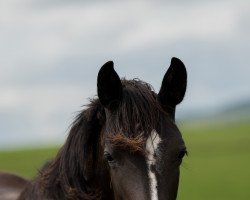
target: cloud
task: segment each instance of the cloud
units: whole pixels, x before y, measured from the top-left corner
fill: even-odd
[[[8,134],[17,137],[18,132],[23,135],[23,143],[33,143],[41,138],[46,142],[65,135],[65,131],[73,117],[72,112],[79,110],[81,105],[87,103],[87,98],[96,95],[96,77],[99,69],[106,60],[114,60],[116,69],[119,74],[128,78],[138,77],[151,83],[158,92],[162,79],[172,56],[180,57],[187,66],[189,78],[187,95],[178,113],[179,115],[190,110],[211,110],[222,106],[226,103],[248,96],[249,92],[249,76],[250,72],[248,55],[250,44],[248,37],[250,30],[248,19],[250,4],[245,1],[193,1],[170,2],[160,1],[156,2],[148,1],[56,1],[13,0],[0,2],[0,55],[0,88],[1,92],[0,107],[1,131],[0,142],[8,140]]]

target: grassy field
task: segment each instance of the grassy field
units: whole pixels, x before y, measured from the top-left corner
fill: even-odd
[[[54,147],[46,147],[48,148],[31,149],[27,149],[11,151],[4,151],[0,152],[0,171],[2,171],[13,172],[17,174],[28,178],[32,178],[37,172],[42,165],[48,160],[54,157],[54,156],[58,150],[58,148]]]
[[[189,156],[184,161],[182,165],[181,172],[180,188],[178,198],[180,200],[246,200],[250,199],[250,124],[246,123],[240,124],[231,124],[216,126],[193,128],[182,128],[184,138],[189,152]]]
[[[185,126],[181,127],[186,144],[189,152],[189,156],[185,158],[181,167],[181,176],[178,196],[178,200],[246,200],[250,199],[250,124],[246,123],[240,124],[221,125],[211,126],[205,126],[195,127]],[[35,175],[40,166],[47,160],[54,156],[58,148],[46,148],[42,149],[26,150],[0,152],[0,170],[15,172],[16,173],[29,178]]]

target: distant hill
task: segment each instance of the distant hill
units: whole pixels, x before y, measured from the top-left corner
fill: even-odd
[[[230,123],[249,122],[250,124],[250,100],[246,100],[248,101],[244,101],[226,106],[218,111],[216,112],[211,113],[207,113],[189,114],[191,115],[180,119],[181,123],[197,125],[211,125],[225,123]]]
[[[231,106],[224,109],[220,114],[226,115],[231,114],[233,114],[248,116],[250,115],[250,99],[249,101],[245,101]]]
[[[230,122],[250,121],[250,100],[247,101],[242,102],[229,106],[228,106],[219,112],[214,116],[215,118]]]

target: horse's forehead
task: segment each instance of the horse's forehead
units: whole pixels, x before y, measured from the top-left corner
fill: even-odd
[[[151,135],[150,133],[146,141],[146,150],[148,154],[153,156],[155,152],[155,150],[157,150],[162,140],[161,140],[160,136],[156,130],[152,130]]]

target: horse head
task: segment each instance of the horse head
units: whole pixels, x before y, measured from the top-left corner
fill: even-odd
[[[187,153],[186,148],[180,132],[175,123],[175,107],[183,100],[186,89],[187,75],[184,64],[178,58],[172,58],[171,64],[164,77],[162,83],[159,93],[155,93],[150,85],[137,79],[133,80],[120,79],[113,66],[112,60],[103,65],[99,72],[97,81],[98,95],[100,101],[105,111],[105,122],[101,130],[102,144],[103,148],[102,152],[104,161],[108,167],[106,168],[110,177],[110,187],[113,189],[114,199],[119,200],[172,200],[176,199],[178,187],[179,175],[179,169],[183,156]]]

